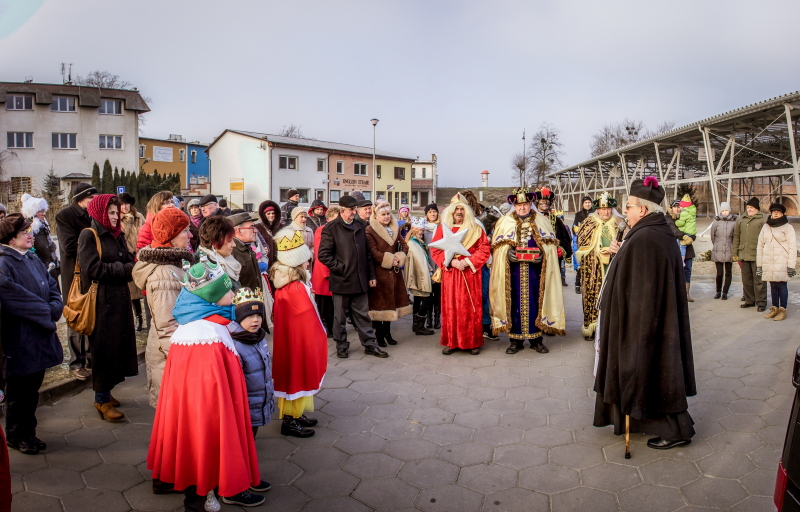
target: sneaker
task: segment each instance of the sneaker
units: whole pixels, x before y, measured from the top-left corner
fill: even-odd
[[[491,331],[484,331],[483,333],[483,337],[489,340],[490,340],[494,341],[499,340],[499,336],[495,335],[492,334]]]
[[[253,507],[261,505],[265,502],[265,497],[253,494],[248,490],[243,491],[243,492],[231,497],[222,497],[222,502],[226,504],[237,505],[244,507]]]
[[[249,487],[251,491],[261,492],[265,492],[271,489],[271,484],[263,480],[261,480],[258,485]]]

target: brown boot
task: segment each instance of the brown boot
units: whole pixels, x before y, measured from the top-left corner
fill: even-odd
[[[774,321],[781,321],[786,319],[786,309],[784,308],[778,308],[778,313],[774,316]]]
[[[687,299],[688,302],[694,302],[690,295],[690,283],[685,283],[686,287],[686,291]]]
[[[95,403],[94,405],[102,419],[113,422],[118,422],[123,421],[125,417],[124,413],[120,412],[110,403],[101,404]]]
[[[767,319],[776,317],[779,313],[779,308],[775,306],[772,306],[769,311],[765,316],[764,314],[764,318],[768,318]]]
[[[110,395],[110,404],[115,407],[120,407],[121,405],[121,404],[117,399],[112,396],[114,395]]]

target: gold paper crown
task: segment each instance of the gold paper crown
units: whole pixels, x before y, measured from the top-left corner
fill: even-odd
[[[284,251],[293,250],[305,244],[304,240],[300,231],[295,231],[291,241],[288,237],[284,236],[281,240],[277,242],[277,247],[278,251]]]
[[[254,290],[249,289],[251,288],[243,287],[238,290],[233,300],[233,304],[237,306],[244,303],[255,301],[262,301],[261,293],[261,289],[257,288]]]

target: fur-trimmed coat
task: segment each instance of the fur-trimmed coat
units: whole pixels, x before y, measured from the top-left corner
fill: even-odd
[[[374,217],[370,219],[370,223],[366,230],[367,241],[374,265],[377,286],[369,289],[369,314],[372,321],[395,321],[400,317],[410,314],[412,310],[408,297],[401,268],[405,266],[408,247],[405,241],[400,235],[400,231],[396,219],[393,215],[389,227],[394,235],[390,235],[386,228]],[[396,256],[400,261],[399,267],[393,267],[393,261]]]
[[[156,248],[145,247],[139,250],[139,260],[133,268],[133,279],[137,286],[146,291],[146,297],[153,316],[149,330],[145,354],[150,406],[156,407],[163,374],[170,345],[170,338],[179,325],[172,313],[176,301],[182,287],[175,275],[183,279],[182,261],[192,261],[193,257],[189,250],[170,247]]]

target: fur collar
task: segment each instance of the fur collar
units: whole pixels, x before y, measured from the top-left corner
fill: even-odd
[[[138,259],[144,262],[159,265],[172,265],[181,268],[184,260],[191,263],[193,260],[193,255],[188,249],[184,249],[172,247],[153,248],[148,246],[139,250]]]
[[[385,241],[388,245],[392,246],[398,238],[400,232],[397,221],[394,215],[392,215],[390,224],[386,227],[378,221],[374,216],[370,218],[369,225],[376,234]],[[394,239],[388,234],[387,227],[391,229],[393,233]]]

